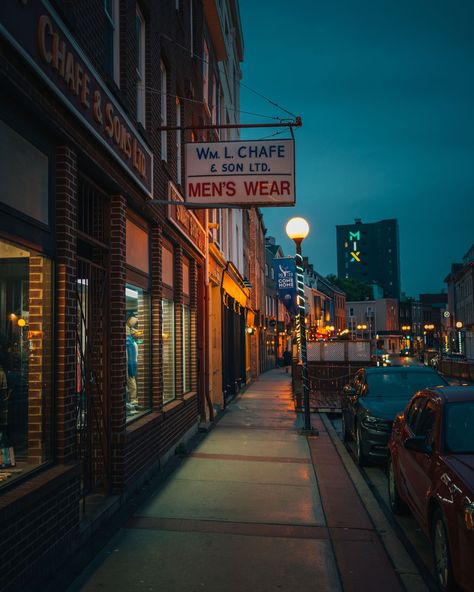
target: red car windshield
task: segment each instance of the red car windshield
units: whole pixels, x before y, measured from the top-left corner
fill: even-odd
[[[447,403],[445,406],[445,446],[446,452],[458,454],[474,454],[474,401],[464,401],[466,402]]]
[[[372,396],[384,398],[410,399],[412,395],[423,388],[435,386],[446,385],[446,381],[438,374],[434,372],[398,371],[395,372],[387,370],[386,372],[380,372],[367,374],[368,396]]]

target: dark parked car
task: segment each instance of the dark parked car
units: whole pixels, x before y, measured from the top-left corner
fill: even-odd
[[[391,433],[393,421],[397,414],[401,412],[414,393],[428,386],[448,385],[447,381],[439,374],[430,368],[418,367],[370,367],[359,370],[350,384],[345,387],[342,399],[342,420],[344,441],[355,438],[357,459],[361,467],[371,461],[385,462],[387,457],[387,445]]]
[[[441,591],[456,590],[457,586],[467,591],[474,592],[473,564],[474,560],[474,387],[457,386],[425,389],[414,396],[404,412],[397,417],[389,444],[389,494],[392,511],[399,513],[407,505],[431,540],[436,578]]]

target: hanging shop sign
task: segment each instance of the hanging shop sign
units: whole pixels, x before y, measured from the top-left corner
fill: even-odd
[[[0,2],[0,33],[23,57],[49,87],[73,114],[113,157],[144,191],[148,196],[152,197],[153,189],[153,155],[103,81],[47,0],[40,0],[33,2],[8,1]]]
[[[296,195],[295,188],[295,153],[293,140],[261,140],[259,141],[245,141],[202,143],[189,143],[185,145],[186,201],[191,203],[260,206],[295,206]]]
[[[205,256],[206,246],[206,241],[205,230],[195,215],[189,211],[186,207],[178,205],[168,206],[168,216],[170,220],[188,239],[203,256]],[[168,201],[185,203],[183,198],[174,184],[169,181],[169,190]]]
[[[296,265],[295,261],[293,257],[286,257],[282,258],[274,258],[274,271],[279,299],[281,300],[290,314],[295,315],[298,313],[297,298]]]

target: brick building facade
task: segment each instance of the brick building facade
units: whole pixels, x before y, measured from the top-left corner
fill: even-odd
[[[39,585],[84,538],[83,509],[87,512],[90,494],[115,495],[121,504],[173,453],[176,446],[196,432],[200,417],[206,415],[206,379],[198,362],[205,348],[204,273],[207,240],[204,214],[195,215],[183,208],[148,204],[149,199],[181,199],[184,141],[210,138],[201,131],[160,131],[160,126],[184,124],[198,127],[211,121],[222,41],[215,23],[216,2],[156,2],[140,0],[21,2],[8,0],[0,7],[0,131],[2,190],[0,212],[0,448],[2,452],[0,515],[2,565],[0,580],[1,590],[28,589],[33,581]]]

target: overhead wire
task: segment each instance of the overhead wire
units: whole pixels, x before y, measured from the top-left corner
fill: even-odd
[[[154,87],[148,86],[144,86],[141,90],[145,90],[154,94],[180,99],[180,100],[203,105],[207,103],[204,101],[198,99],[194,99],[166,92],[164,93],[159,89]],[[226,107],[227,110],[232,112],[245,114],[268,119],[273,120],[280,122],[286,121],[287,120],[274,116],[265,115],[258,113],[235,109],[236,108]]]
[[[263,140],[274,137],[287,132],[287,131],[288,130],[284,129],[271,134],[265,136],[261,138],[259,138],[259,140]]]
[[[242,80],[237,80],[240,85],[268,102],[277,108],[281,110],[289,115],[294,118],[298,117],[293,113],[280,105],[263,94],[257,91],[241,81]],[[183,45],[162,32],[160,35],[166,40],[171,43],[179,47],[190,54],[191,56],[196,58],[203,63],[210,64],[209,60],[207,60],[198,54],[191,50],[191,48]],[[248,112],[235,110],[233,111],[246,114],[253,114]],[[231,77],[235,82],[237,77],[232,76]],[[275,117],[274,119],[279,119]]]

